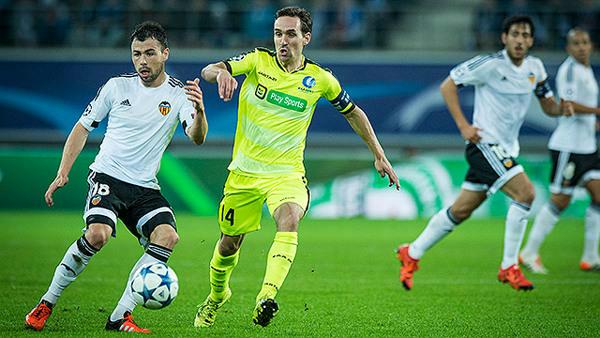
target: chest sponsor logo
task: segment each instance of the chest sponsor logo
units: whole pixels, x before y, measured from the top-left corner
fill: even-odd
[[[167,101],[163,101],[159,104],[158,108],[160,113],[164,116],[166,116],[171,110],[171,104]]]
[[[267,101],[278,106],[288,109],[300,112],[304,111],[307,106],[307,101],[301,98],[297,97],[274,90],[270,90],[267,95]]]
[[[255,91],[255,95],[261,100],[265,98],[267,92],[267,88],[264,86],[260,84],[259,83]]]

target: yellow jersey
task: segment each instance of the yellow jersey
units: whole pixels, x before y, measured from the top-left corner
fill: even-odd
[[[223,61],[233,77],[242,74],[246,76],[239,93],[238,117],[232,159],[228,169],[242,175],[257,176],[271,176],[305,172],[303,160],[307,130],[309,126],[318,100],[322,97],[326,99],[339,111],[343,114],[351,112],[355,106],[347,93],[330,71],[304,57],[301,67],[292,72],[287,71],[277,58],[276,53],[264,48],[257,48],[249,52]]]

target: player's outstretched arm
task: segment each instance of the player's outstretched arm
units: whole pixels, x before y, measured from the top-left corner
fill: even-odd
[[[363,110],[357,106],[350,112],[344,115],[347,120],[353,129],[365,142],[375,157],[374,165],[376,169],[382,177],[388,176],[389,180],[389,186],[395,185],[397,190],[400,187],[398,178],[390,163],[386,157],[383,150],[367,117]]]
[[[566,101],[561,99],[559,103],[557,103],[553,96],[545,97],[539,98],[540,104],[545,114],[553,117],[560,116],[570,116],[574,115],[575,111],[574,106],[572,101]]]
[[[442,83],[440,86],[440,91],[453,118],[463,138],[472,143],[478,143],[481,138],[478,133],[481,129],[475,127],[469,123],[465,117],[460,104],[458,93],[458,88],[450,76],[448,76]]]
[[[599,107],[595,107],[595,108],[580,104],[576,102],[572,101],[570,101],[576,114],[589,114],[600,115],[600,109]]]
[[[204,143],[208,129],[208,124],[206,119],[204,103],[203,102],[203,94],[199,86],[199,79],[197,78],[192,81],[186,81],[187,85],[184,88],[186,92],[187,98],[189,100],[193,103],[196,113],[192,125],[188,127],[187,134],[195,144],[200,145]]]
[[[66,141],[63,151],[62,157],[56,178],[53,181],[48,188],[45,194],[45,200],[48,206],[53,206],[53,193],[58,189],[66,185],[69,180],[68,176],[75,161],[86,143],[89,132],[79,121],[73,128]]]
[[[219,63],[210,64],[201,70],[201,74],[202,78],[207,81],[211,83],[217,82],[218,88],[219,97],[225,101],[225,102],[230,101],[233,96],[234,91],[236,90],[238,85],[237,81],[229,72],[224,62],[217,62]]]

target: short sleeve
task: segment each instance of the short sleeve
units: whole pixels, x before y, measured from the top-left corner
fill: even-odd
[[[349,113],[354,109],[355,105],[352,101],[349,95],[341,86],[341,85],[337,79],[332,73],[328,71],[324,71],[325,87],[322,96],[330,102],[337,110],[343,114]]]
[[[494,57],[490,55],[486,55],[484,56],[478,56],[462,63],[453,68],[450,72],[450,76],[456,85],[460,86],[475,85],[479,85],[487,82],[491,73],[494,68]]]
[[[111,109],[113,104],[113,94],[115,86],[116,86],[115,79],[109,79],[104,85],[99,88],[93,100],[89,103],[79,120],[79,123],[83,125],[89,132],[96,128],[103,119],[107,116]]]
[[[247,74],[254,70],[257,62],[258,51],[255,48],[254,50],[235,56],[223,61],[226,66],[228,71],[234,76],[243,74]]]
[[[573,101],[577,98],[577,89],[575,71],[575,65],[571,62],[560,69],[557,75],[556,80],[556,85],[558,92],[559,97],[564,100]]]
[[[194,120],[196,116],[196,111],[192,102],[188,100],[185,94],[182,94],[180,97],[181,102],[179,114],[179,120],[181,124],[185,134],[188,135],[187,128],[192,125]]]

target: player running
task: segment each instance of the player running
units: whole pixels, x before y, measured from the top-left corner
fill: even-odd
[[[552,116],[572,113],[572,106],[568,103],[557,104],[547,81],[547,75],[543,64],[540,59],[527,55],[534,41],[534,25],[528,16],[514,16],[505,19],[501,36],[505,49],[494,54],[476,57],[453,68],[440,88],[448,108],[467,144],[465,153],[469,168],[460,193],[452,205],[433,216],[425,229],[413,243],[399,246],[397,256],[401,263],[400,280],[407,291],[413,287],[413,273],[418,270],[418,263],[424,253],[463,222],[492,194],[500,189],[512,199],[506,219],[503,257],[497,279],[517,290],[532,290],[534,285],[522,274],[518,264],[518,254],[525,230],[531,204],[534,199],[534,188],[522,167],[516,161],[519,151],[518,134],[533,94],[537,97],[545,113]],[[472,125],[467,121],[459,104],[458,88],[468,85],[475,85],[475,103]]]
[[[86,224],[84,234],[70,246],[55,271],[51,284],[39,303],[25,318],[26,326],[35,330],[42,330],[56,303],[66,287],[80,275],[92,258],[116,233],[117,218],[121,219],[131,233],[138,238],[145,252],[133,267],[121,298],[107,321],[105,329],[116,331],[150,333],[148,329],[141,328],[135,323],[131,314],[136,305],[128,285],[135,271],[143,265],[156,262],[167,262],[178,239],[174,214],[168,202],[161,194],[156,176],[161,158],[180,121],[190,140],[199,145],[204,142],[207,130],[202,93],[198,85],[199,80],[189,81],[185,85],[165,72],[165,64],[169,56],[166,32],[157,22],[144,22],[136,27],[131,36],[132,59],[136,72],[111,78],[99,90],[96,96],[87,107],[67,138],[57,175],[45,194],[46,203],[52,207],[54,192],[68,183],[68,176],[73,164],[86,143],[88,135],[104,119],[109,116],[107,129],[98,154],[90,167],[88,178],[89,188],[83,217]]]
[[[587,271],[600,271],[600,258],[598,251],[600,232],[600,160],[597,149],[595,133],[596,129],[596,115],[600,114],[598,106],[598,85],[590,64],[590,57],[592,49],[592,43],[588,32],[579,28],[573,28],[567,34],[567,50],[570,56],[560,66],[556,80],[557,90],[561,98],[574,101],[573,106],[578,115],[570,117],[559,117],[558,125],[551,137],[548,146],[553,164],[552,169],[550,190],[552,194],[550,199],[540,210],[535,220],[527,242],[520,256],[520,262],[532,272],[543,274],[547,273],[539,255],[539,248],[558,220],[561,212],[569,206],[575,186],[584,186],[591,196],[591,202],[585,217],[584,248],[580,263],[580,269]]]
[[[239,93],[238,120],[232,159],[228,168],[230,172],[224,187],[224,196],[219,208],[218,220],[222,234],[215,248],[210,264],[210,294],[199,307],[194,323],[195,327],[209,327],[213,325],[218,309],[231,297],[230,276],[239,259],[239,250],[245,235],[260,228],[262,209],[265,201],[277,227],[277,232],[267,258],[266,271],[262,287],[256,298],[253,323],[263,326],[268,325],[279,310],[275,297],[281,288],[295,257],[298,240],[298,225],[308,209],[309,195],[303,160],[307,130],[318,100],[322,97],[328,100],[347,120],[355,131],[367,144],[375,159],[374,166],[381,176],[388,176],[390,185],[399,188],[398,178],[390,165],[365,113],[356,105],[331,72],[303,56],[303,49],[311,40],[312,20],[309,12],[299,7],[287,7],[277,11],[274,29],[275,52],[262,48],[207,66],[202,71],[203,78],[210,82],[217,82],[219,95],[225,101],[230,101],[238,84],[234,77],[242,74],[246,76]]]

